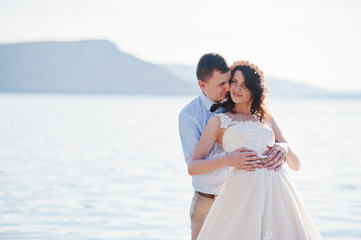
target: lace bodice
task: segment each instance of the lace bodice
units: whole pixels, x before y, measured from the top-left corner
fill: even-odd
[[[227,115],[223,113],[219,114],[215,114],[221,119],[221,127],[226,129],[223,136],[223,147],[226,152],[231,152],[238,148],[243,147],[256,151],[258,155],[262,155],[267,149],[266,145],[273,145],[275,141],[274,134],[272,130],[269,126],[258,121],[247,120],[245,121],[234,121]]]

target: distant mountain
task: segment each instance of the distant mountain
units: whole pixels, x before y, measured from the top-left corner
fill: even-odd
[[[169,95],[180,94],[199,94],[200,90],[198,86],[195,71],[195,67],[178,65],[157,65],[143,61],[133,56],[120,51],[114,44],[106,40],[87,40],[74,42],[57,42],[53,41],[43,42],[0,44],[0,92],[33,92],[56,93],[137,94],[165,94]],[[270,96],[295,97],[311,96],[322,97],[361,97],[361,92],[330,92],[307,85],[279,79],[267,78],[267,84],[270,89]]]
[[[186,83],[163,67],[143,61],[131,55],[122,52],[112,43],[106,40],[88,40],[90,41],[68,42],[42,42],[7,44],[0,44],[0,91],[5,92],[47,92],[70,93],[103,93],[126,94],[181,94],[194,93],[193,84]]]
[[[291,97],[289,96],[296,97],[305,97],[326,96],[332,93],[329,93],[331,92],[325,90],[308,85],[290,81],[280,79],[272,78],[266,78],[266,86],[268,87],[269,91],[269,96],[272,97]]]
[[[349,92],[345,91],[341,92],[329,91],[319,88],[308,85],[290,81],[280,79],[272,78],[266,78],[266,84],[269,89],[269,96],[272,97],[361,97],[361,92]],[[197,86],[196,67],[180,65],[165,64],[161,65],[161,66],[169,70],[173,74],[179,78],[187,82],[193,83],[193,85]]]

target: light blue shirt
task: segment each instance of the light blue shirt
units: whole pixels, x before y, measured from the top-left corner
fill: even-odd
[[[213,114],[210,109],[214,102],[207,98],[203,92],[201,95],[192,101],[182,109],[179,115],[179,131],[184,155],[186,163],[188,164],[190,160],[193,151],[200,138],[203,131],[209,119]],[[195,191],[212,194],[218,194],[221,190],[230,173],[231,167],[224,167],[213,172],[202,175],[192,175],[192,183]],[[210,159],[225,154],[223,148],[217,143],[215,143],[205,159]]]

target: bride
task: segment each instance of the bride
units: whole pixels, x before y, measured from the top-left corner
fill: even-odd
[[[253,171],[247,171],[234,168],[223,190],[217,198],[208,215],[197,239],[202,240],[233,240],[237,239],[252,240],[281,240],[322,239],[320,234],[307,211],[294,185],[284,169],[277,171],[271,171],[266,168],[258,168]],[[224,148],[225,152],[230,153],[236,149],[242,147],[255,151],[261,156],[271,146],[276,142],[282,141],[281,136],[276,135],[278,129],[274,129],[274,120],[267,110],[265,103],[265,89],[263,72],[258,67],[246,61],[236,61],[231,68],[230,90],[226,101],[214,106],[213,110],[218,107],[223,107],[227,113],[216,114],[211,117],[198,143],[195,148],[188,166],[188,171],[191,172],[201,166],[201,162],[207,155],[214,143],[217,142]],[[291,169],[298,170],[300,166],[300,162],[295,154],[290,151],[287,155],[287,163]]]

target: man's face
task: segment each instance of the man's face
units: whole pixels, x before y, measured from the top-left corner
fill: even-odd
[[[216,102],[220,101],[226,98],[227,93],[229,90],[229,80],[231,75],[231,71],[222,74],[219,70],[214,70],[212,76],[208,78],[206,82],[199,80],[198,83],[200,87],[208,98],[213,101]]]

